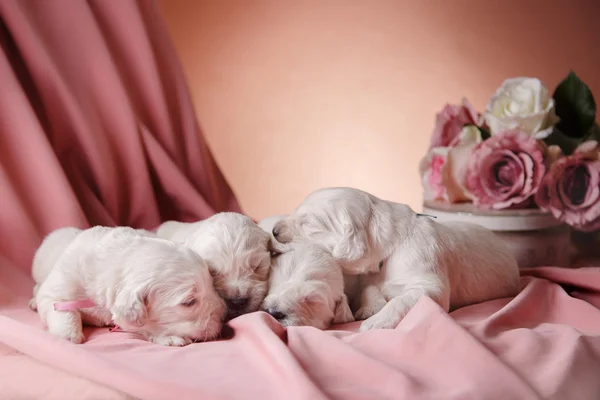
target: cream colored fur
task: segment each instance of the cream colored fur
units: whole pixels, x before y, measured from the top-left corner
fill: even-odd
[[[349,188],[329,188],[316,191],[309,195],[295,211],[275,224],[272,230],[282,252],[289,251],[295,242],[315,241],[325,246],[339,263],[347,277],[347,290],[351,304],[356,304],[355,319],[365,319],[360,330],[379,328],[394,328],[422,296],[429,296],[447,311],[470,304],[516,295],[520,289],[519,271],[516,261],[504,243],[490,231],[477,225],[465,223],[451,223],[441,224],[426,216],[419,216],[406,205],[383,200],[360,190]]]
[[[157,237],[149,232],[125,227],[113,228],[95,227],[87,230],[72,228],[58,229],[47,236],[34,256],[32,272],[36,284],[30,306],[37,311],[50,333],[77,343],[84,342],[82,323],[98,326],[108,326],[113,322],[124,330],[138,333],[147,339],[158,344],[180,346],[199,340],[213,339],[220,333],[225,312],[225,305],[214,289],[212,279],[205,263],[199,256],[186,247]],[[53,307],[55,302],[82,300],[91,299],[98,306],[68,311],[56,311]]]
[[[274,257],[269,280],[269,291],[261,308],[272,316],[284,326],[293,326],[302,325],[325,329],[332,324],[350,322],[354,320],[347,298],[344,292],[344,281],[341,269],[330,253],[321,246],[313,243],[294,244],[292,250]]]
[[[246,313],[257,311],[267,292],[267,282],[270,265],[270,235],[262,229],[248,217],[238,213],[226,212],[216,214],[205,220],[193,223],[186,223],[171,221],[163,223],[157,231],[158,236],[183,243],[197,253],[206,261],[213,276],[216,290],[226,301],[228,308],[228,318],[233,318]]]

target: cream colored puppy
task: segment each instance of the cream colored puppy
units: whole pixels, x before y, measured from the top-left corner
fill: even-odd
[[[312,243],[295,244],[293,250],[273,257],[269,281],[269,291],[261,309],[269,313],[284,326],[306,325],[324,329],[333,323],[343,323],[355,321],[344,291],[343,275],[339,265],[323,247]],[[257,224],[270,235],[275,224],[287,215],[273,215],[262,220]]]
[[[365,192],[350,188],[329,188],[316,191],[309,195],[293,213],[275,224],[273,234],[278,241],[288,246],[295,242],[309,239],[324,244],[339,262],[345,274],[360,275],[360,308],[355,314],[355,319],[366,319],[359,329],[394,328],[422,296],[429,296],[447,311],[471,304],[516,295],[520,288],[519,271],[516,261],[507,247],[490,231],[477,225],[465,223],[437,223],[430,217],[418,215],[406,205],[382,200]]]
[[[34,290],[35,299],[30,302],[47,326],[50,333],[77,343],[84,342],[82,323],[98,326],[108,326],[114,323],[124,330],[138,333],[150,341],[164,345],[181,346],[197,340],[207,340],[215,338],[220,333],[225,312],[225,305],[214,289],[212,279],[205,263],[198,255],[184,246],[159,238],[146,231],[123,227],[114,228],[96,227],[85,230],[70,228],[58,229],[47,236],[34,256],[32,274],[36,283]]]
[[[344,290],[344,278],[340,267],[328,251],[321,246],[312,243],[294,244],[292,250],[274,257],[269,280],[269,291],[262,305],[261,309],[267,312],[284,326],[312,326],[324,330],[332,324],[351,322],[354,321]]]
[[[216,214],[205,220],[193,223],[185,223],[173,221],[169,221],[162,224],[157,231],[158,236],[183,243],[201,256],[207,263],[213,277],[216,290],[226,300],[228,311],[228,319],[234,318],[242,314],[257,311],[267,292],[267,282],[270,265],[270,236],[247,216],[237,213],[226,212]]]

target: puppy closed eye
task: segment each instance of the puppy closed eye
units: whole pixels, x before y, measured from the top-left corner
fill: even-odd
[[[258,273],[263,272],[265,266],[266,268],[270,263],[271,258],[269,254],[269,256],[265,261],[265,257],[258,259],[249,260],[249,263],[251,270]],[[267,259],[270,262],[266,262]]]
[[[257,264],[252,264],[251,267],[253,271],[256,271],[260,269],[261,268],[263,264],[261,263],[255,263]]]
[[[181,306],[186,307],[191,307],[195,305],[197,303],[197,299],[195,298],[191,298],[181,303]]]

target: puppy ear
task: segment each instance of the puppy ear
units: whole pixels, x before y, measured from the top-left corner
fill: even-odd
[[[323,282],[315,281],[310,281],[310,284],[302,285],[302,295],[300,299],[300,302],[308,303],[319,302],[327,303],[327,298],[326,294],[329,288],[329,286]]]
[[[347,211],[343,210],[338,213],[338,223],[341,229],[341,236],[332,250],[333,257],[339,260],[354,261],[358,260],[363,257],[367,250],[368,242],[366,232],[362,229],[354,224],[353,220]]]
[[[138,327],[143,325],[148,316],[148,296],[147,291],[143,290],[133,291],[125,290],[121,289],[117,295],[111,310],[114,322],[120,325],[128,325]]]
[[[354,317],[352,312],[349,306],[347,297],[344,293],[341,298],[336,301],[336,304],[333,321],[332,320],[333,324],[340,324],[352,322],[354,321]]]

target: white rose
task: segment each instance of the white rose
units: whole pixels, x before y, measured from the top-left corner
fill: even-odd
[[[555,113],[555,104],[547,89],[539,79],[534,78],[520,77],[505,80],[487,105],[484,117],[492,135],[517,128],[526,132],[538,139],[543,139],[550,135],[553,127],[559,120]]]

